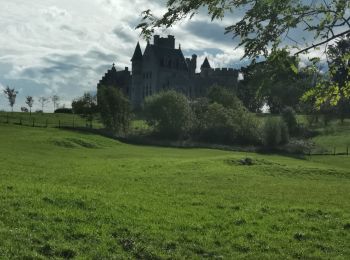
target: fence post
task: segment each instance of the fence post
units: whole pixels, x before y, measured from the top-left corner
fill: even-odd
[[[334,147],[334,157],[336,154],[336,147]]]
[[[75,119],[73,114],[73,128],[75,128]]]
[[[32,127],[35,127],[35,118],[33,118],[32,123]]]
[[[46,129],[48,126],[48,119],[46,119]]]
[[[60,128],[61,124],[60,119],[58,123],[58,128]]]
[[[9,124],[9,114],[7,112],[7,119],[6,123]]]
[[[19,124],[22,125],[22,117],[20,117],[20,121]]]

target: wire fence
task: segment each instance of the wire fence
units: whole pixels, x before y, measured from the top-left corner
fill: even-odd
[[[348,145],[343,145],[345,146],[341,146],[327,147],[328,148],[322,147],[317,147],[308,151],[304,153],[305,155],[314,156],[322,155],[335,156],[345,156],[343,155],[349,156],[350,150],[350,146]]]
[[[26,126],[34,127],[61,128],[67,127],[74,128],[81,128],[100,129],[102,128],[102,124],[96,120],[90,121],[81,117],[77,115],[69,115],[47,114],[49,115],[43,114],[34,114],[30,115],[24,114],[22,115],[18,113],[0,113],[0,123],[7,124],[12,124]]]

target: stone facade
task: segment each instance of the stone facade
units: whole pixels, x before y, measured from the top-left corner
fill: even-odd
[[[238,75],[239,71],[229,68],[211,68],[210,64],[207,57],[201,66],[199,74],[196,72],[197,66],[197,57],[194,53],[191,58],[185,58],[180,47],[175,49],[175,37],[170,35],[166,38],[155,35],[153,44],[148,43],[143,54],[138,42],[133,56],[131,60],[132,64],[132,69],[131,74],[127,67],[122,71],[117,71],[114,66],[105,75],[99,82],[98,87],[102,85],[118,87],[122,89],[125,95],[129,97],[134,107],[140,106],[146,97],[164,90],[168,90],[172,89],[183,93],[190,98],[196,98],[205,95],[207,89],[214,85],[218,85],[229,88],[236,89],[238,82]]]

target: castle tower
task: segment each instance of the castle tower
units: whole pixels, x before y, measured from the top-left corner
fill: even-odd
[[[197,55],[193,54],[192,56],[192,60],[191,58],[189,69],[190,75],[194,75],[196,73],[197,61]]]
[[[202,65],[201,66],[201,76],[208,76],[209,74],[210,69],[211,71],[211,67],[209,62],[207,58],[208,57],[206,57]]]
[[[134,107],[140,105],[143,99],[142,94],[143,89],[142,82],[142,73],[143,56],[139,42],[138,42],[135,49],[133,56],[131,60],[132,64],[132,73],[131,94],[131,101]]]

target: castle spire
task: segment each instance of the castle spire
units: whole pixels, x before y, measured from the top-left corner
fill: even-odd
[[[210,69],[211,67],[209,62],[207,58],[208,57],[206,57],[202,65],[201,64],[201,69]]]
[[[142,54],[141,48],[139,42],[138,42],[136,46],[135,51],[131,60],[132,61],[137,61],[142,60],[143,55]]]

